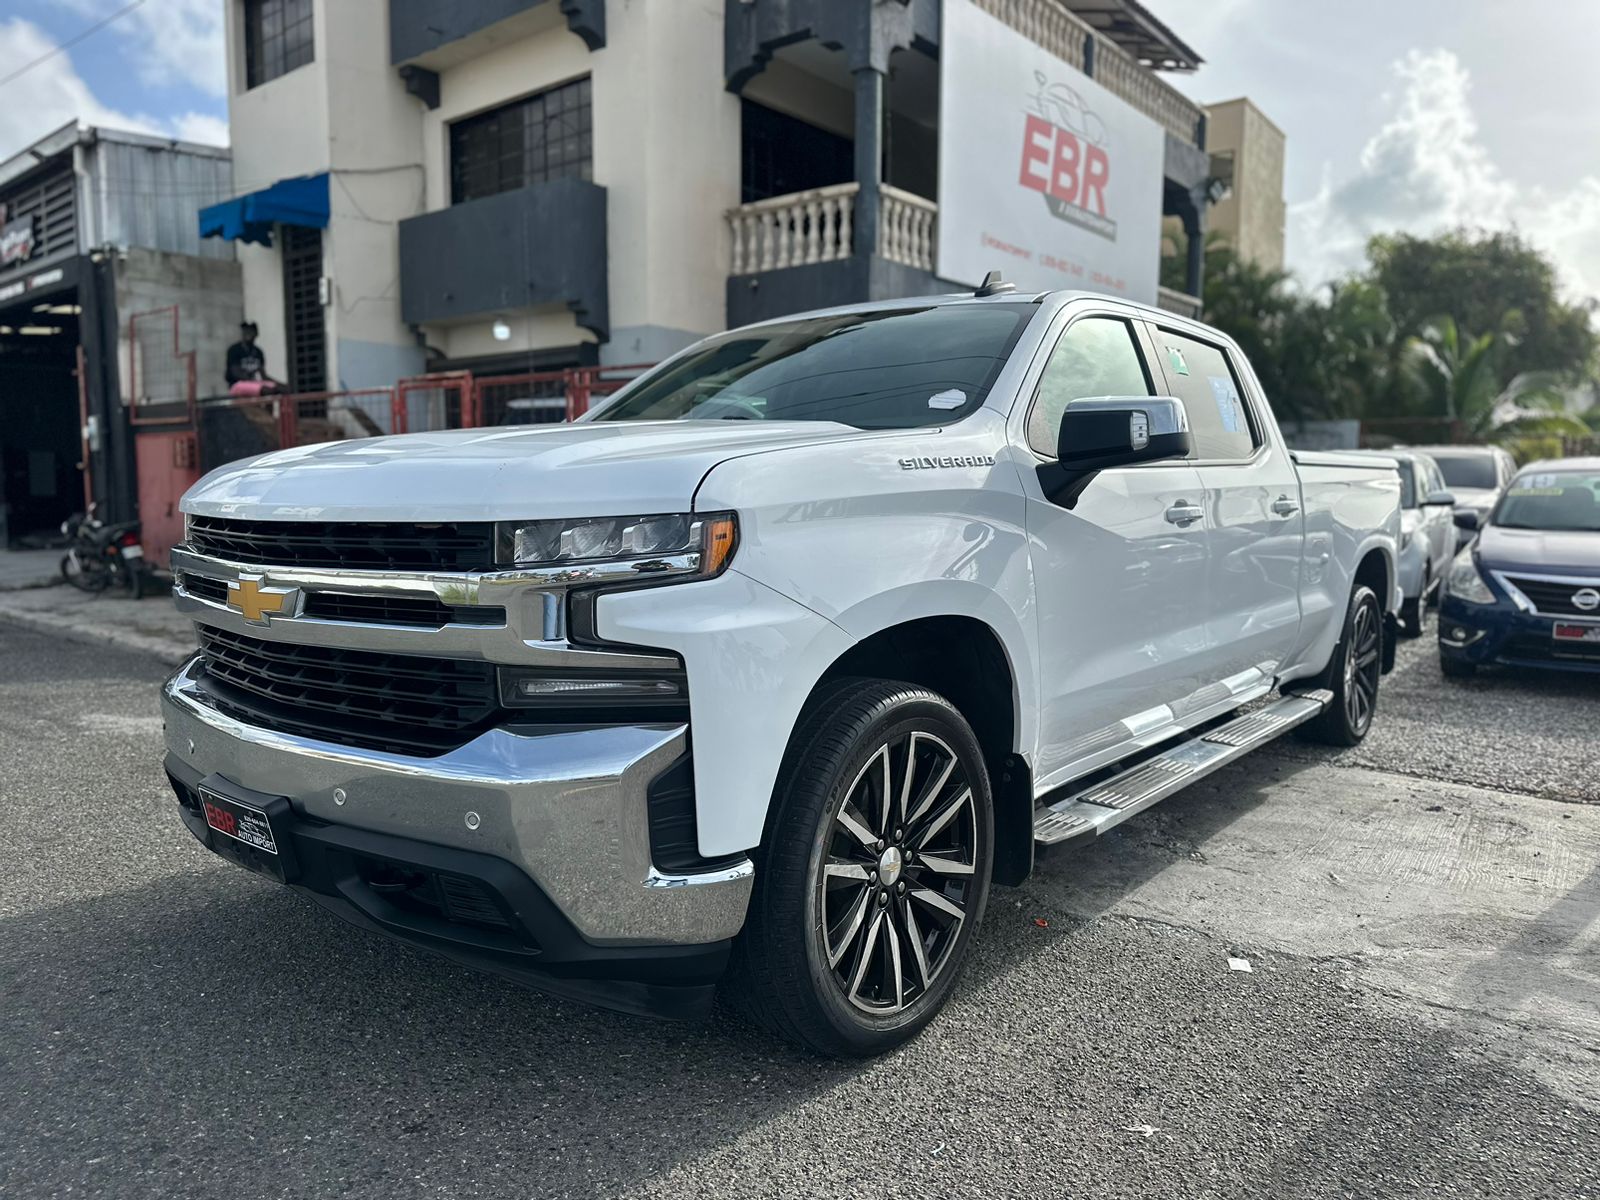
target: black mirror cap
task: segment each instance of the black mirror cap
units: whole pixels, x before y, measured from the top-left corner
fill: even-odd
[[[1052,500],[1070,507],[1098,471],[1148,462],[1188,457],[1193,448],[1184,402],[1172,397],[1092,397],[1070,401],[1063,413],[1057,439],[1057,462],[1038,467],[1042,490]]]
[[[1481,523],[1480,515],[1477,511],[1469,509],[1457,509],[1453,515],[1454,524],[1461,529],[1474,532],[1479,531]]]
[[[1453,507],[1456,503],[1456,498],[1453,493],[1446,490],[1437,490],[1428,494],[1423,502],[1424,506],[1438,506]]]

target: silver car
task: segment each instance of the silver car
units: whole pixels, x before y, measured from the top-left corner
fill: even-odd
[[[1483,523],[1517,470],[1514,459],[1505,449],[1495,446],[1442,445],[1408,447],[1409,452],[1425,454],[1437,463],[1446,485],[1456,497],[1456,512],[1473,512],[1479,524]],[[1472,534],[1464,534],[1463,545],[1472,539]]]
[[[1361,452],[1395,459],[1402,486],[1402,523],[1398,569],[1404,600],[1400,615],[1402,632],[1410,638],[1422,634],[1429,607],[1437,604],[1439,586],[1457,550],[1457,532],[1452,513],[1458,497],[1447,488],[1440,467],[1430,455],[1411,449]]]

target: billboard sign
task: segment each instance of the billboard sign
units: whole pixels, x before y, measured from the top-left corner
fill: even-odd
[[[1154,304],[1158,286],[1165,135],[1162,127],[1067,63],[968,0],[943,0],[937,274],[952,281],[976,285],[994,267],[1023,289],[1080,288]]]
[[[32,256],[36,247],[36,214],[32,213],[9,220],[8,206],[0,203],[0,265],[8,265],[26,260]]]

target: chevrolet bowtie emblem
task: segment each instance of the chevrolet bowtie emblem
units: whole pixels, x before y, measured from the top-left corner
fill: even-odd
[[[248,622],[266,625],[272,615],[291,617],[296,615],[298,589],[263,586],[262,577],[243,576],[228,585],[226,605],[242,614]]]

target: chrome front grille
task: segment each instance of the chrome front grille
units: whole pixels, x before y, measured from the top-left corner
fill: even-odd
[[[1540,615],[1600,619],[1600,606],[1582,607],[1573,603],[1573,598],[1581,592],[1600,592],[1600,581],[1585,579],[1556,579],[1548,577],[1534,577],[1505,573],[1501,578],[1524,595]]]
[[[439,524],[239,520],[191,515],[186,544],[196,552],[236,563],[293,568],[416,571],[485,571],[494,568],[495,527],[492,522],[444,523]]]
[[[464,744],[491,725],[499,711],[495,667],[490,663],[371,652],[267,640],[201,625],[201,686],[214,707],[254,726],[349,745],[410,755],[439,755]]]

